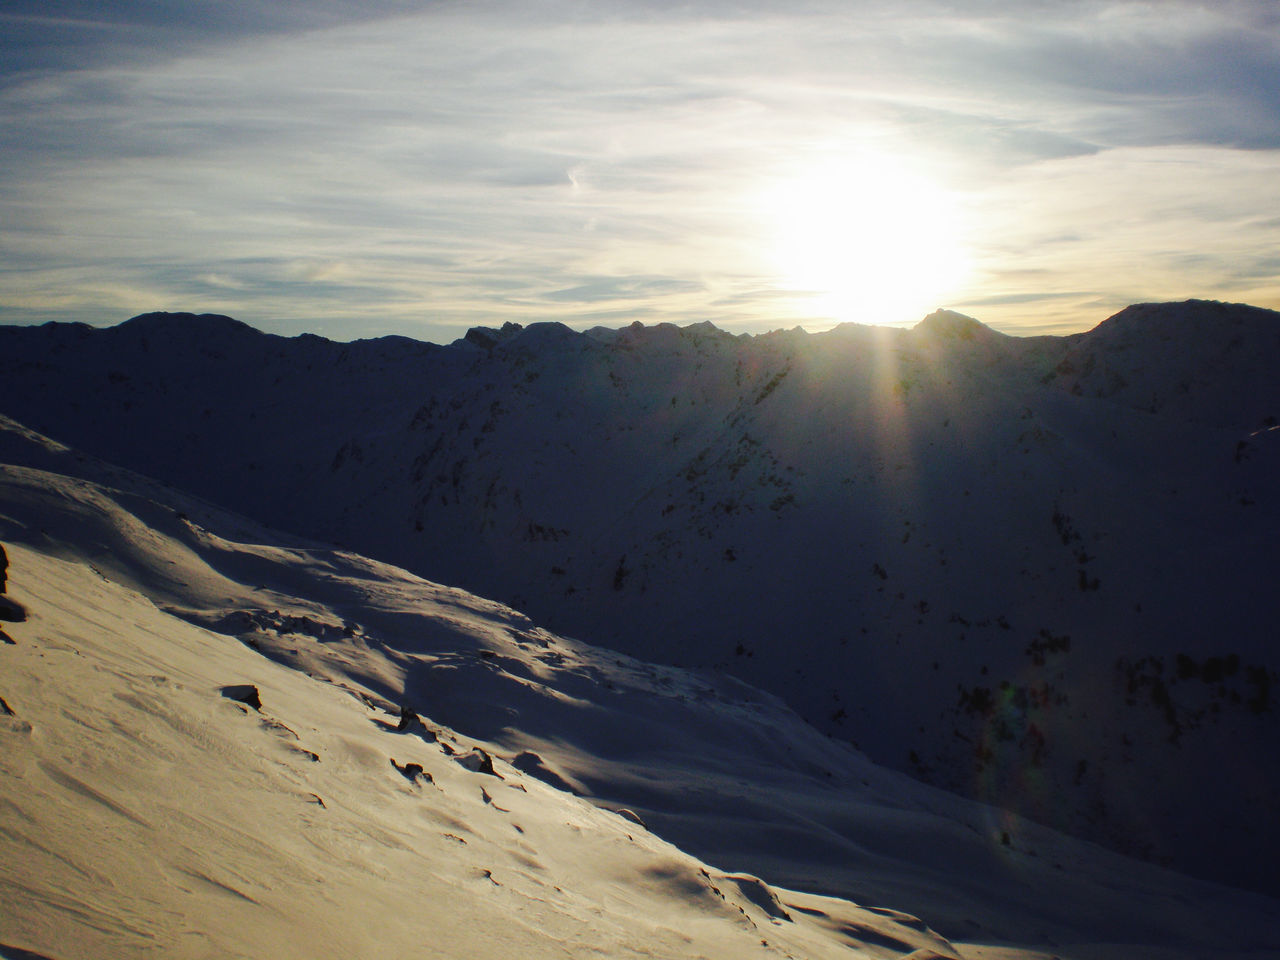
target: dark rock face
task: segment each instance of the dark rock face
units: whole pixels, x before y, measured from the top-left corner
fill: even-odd
[[[223,697],[245,704],[255,710],[261,711],[262,705],[258,689],[254,684],[236,684],[222,687],[221,692]]]
[[[414,710],[401,704],[397,732],[407,732],[419,727],[423,724],[418,714]]]
[[[402,704],[399,709],[399,718],[396,728],[396,732],[401,733],[413,734],[421,737],[424,741],[433,743],[438,741],[437,731],[431,728],[413,708]]]
[[[455,758],[456,762],[469,770],[503,779],[494,769],[492,758],[481,748],[476,747],[469,752]]]
[[[7,580],[8,558],[3,545],[0,543],[0,621],[17,622],[24,622],[26,618],[26,612],[23,606],[5,595],[7,588]],[[0,630],[0,641],[9,644],[14,644],[13,640]]]
[[[390,758],[390,763],[401,775],[411,782],[416,782],[419,778],[433,784],[434,780],[430,773],[426,772],[421,764],[415,762],[411,762],[403,764],[398,763],[394,758]]]

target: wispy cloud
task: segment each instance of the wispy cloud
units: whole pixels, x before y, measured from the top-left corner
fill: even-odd
[[[1280,200],[1280,32],[1271,3],[1195,4],[943,2],[683,5],[671,3],[333,3],[321,4],[117,4],[108,18],[89,2],[12,6],[0,19],[16,57],[0,73],[0,318],[23,322],[35,312],[106,323],[152,307],[217,309],[283,332],[323,328],[332,335],[397,332],[448,340],[470,324],[553,318],[586,325],[606,310],[684,322],[706,319],[741,329],[815,322],[768,258],[770,237],[753,199],[771,183],[848,152],[907,157],[961,199],[977,270],[952,299],[1009,328],[1037,321],[1023,307],[1054,302],[1059,327],[1097,322],[1097,304],[1213,293],[1280,307],[1280,277],[1273,264],[1278,228],[1257,216]]]

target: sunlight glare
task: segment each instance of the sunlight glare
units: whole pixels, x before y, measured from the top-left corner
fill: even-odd
[[[860,157],[818,165],[778,183],[763,194],[763,217],[771,238],[771,267],[778,272],[777,285],[796,296],[810,312],[837,321],[897,324],[913,323],[942,305],[942,297],[953,295],[970,271],[963,239],[959,199],[932,180],[887,157]]]

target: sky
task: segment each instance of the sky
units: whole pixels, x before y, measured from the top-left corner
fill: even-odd
[[[107,325],[153,309],[226,313],[269,332],[351,339],[395,333],[447,343],[473,326],[558,320],[575,327],[707,320],[735,333],[852,322],[910,325],[938,306],[958,310],[1011,334],[1085,331],[1129,303],[1198,297],[1280,308],[1280,5],[1271,0],[1121,2],[1049,0],[713,0],[697,4],[656,0],[322,0],[302,5],[263,0],[7,0],[0,9],[0,323],[76,321]]]

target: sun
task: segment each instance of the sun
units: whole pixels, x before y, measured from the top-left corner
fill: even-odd
[[[777,182],[762,194],[761,211],[768,238],[769,260],[779,288],[793,295],[806,311],[831,320],[889,324],[914,323],[956,292],[969,273],[969,259],[963,240],[960,206],[956,196],[906,164],[887,157],[859,156],[815,165]]]

